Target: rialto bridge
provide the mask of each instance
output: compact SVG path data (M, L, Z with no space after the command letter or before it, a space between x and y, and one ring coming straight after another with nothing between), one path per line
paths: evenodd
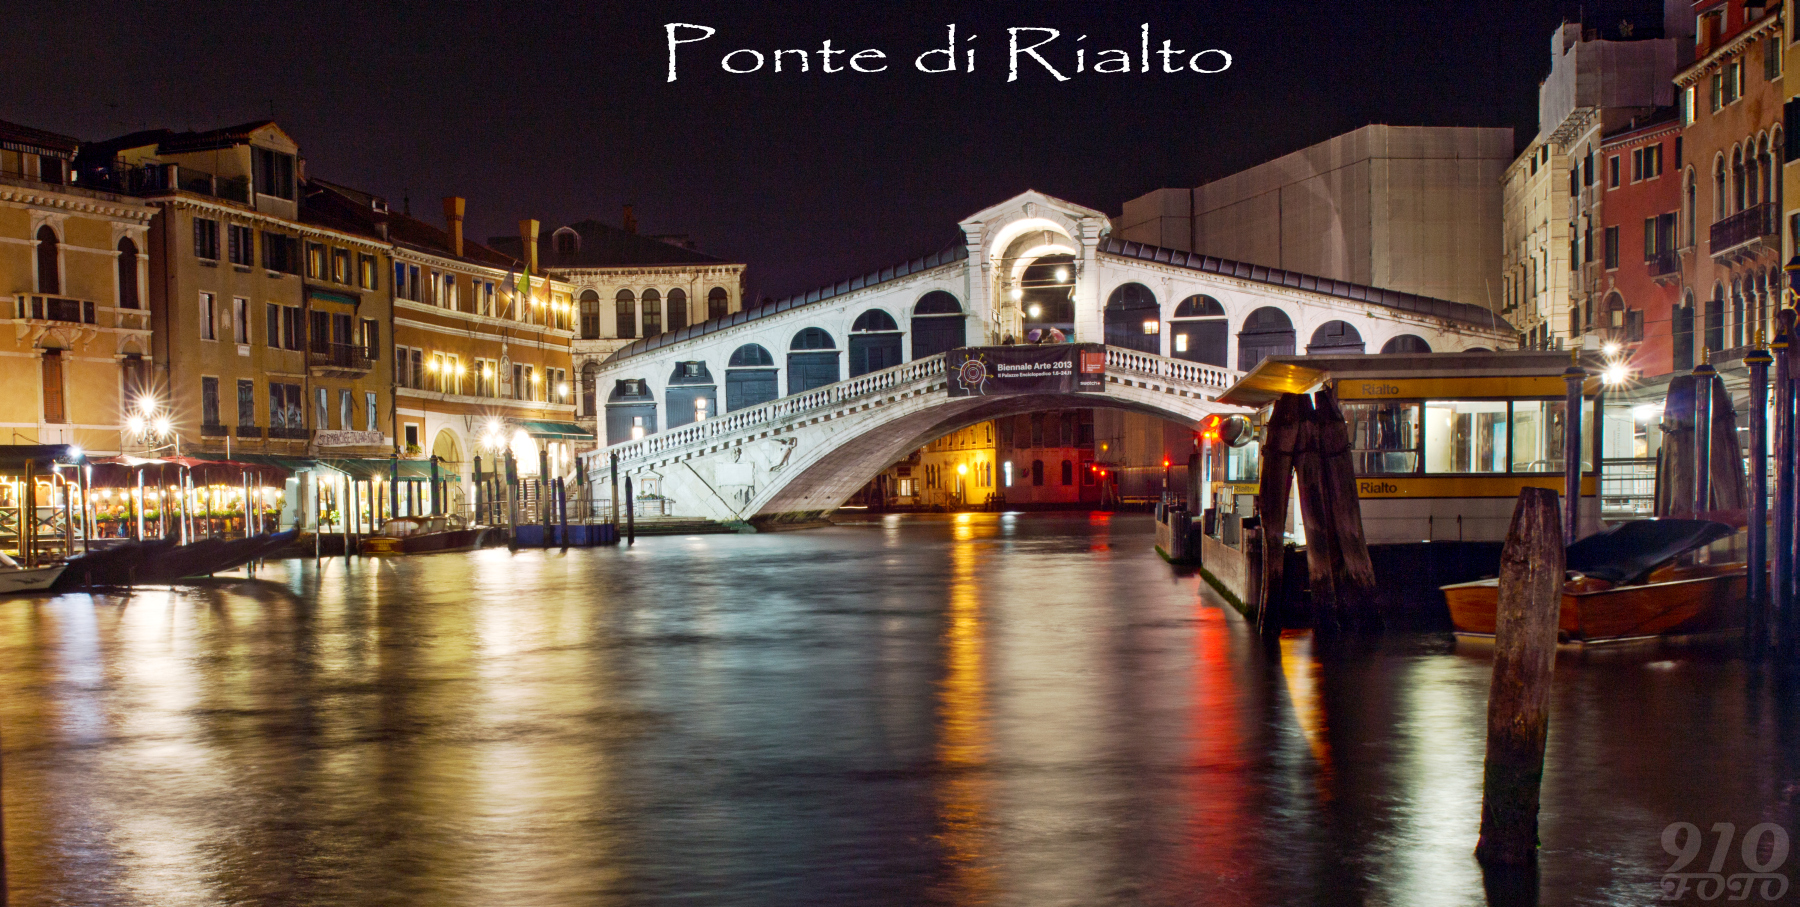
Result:
M1511 348L1517 335L1487 309L1111 239L1105 214L1030 191L961 221L965 243L940 253L769 305L636 341L584 376L606 444L585 458L591 487L604 498L612 456L640 494L661 496L671 514L750 523L807 517L835 508L886 466L943 434L996 417L1057 408L1115 406L1187 423L1232 408L1214 402L1218 393L1264 356L1305 352L1423 352ZM1106 343L1106 392L953 398L946 392L943 352L958 346L995 345L1055 328L1073 341Z

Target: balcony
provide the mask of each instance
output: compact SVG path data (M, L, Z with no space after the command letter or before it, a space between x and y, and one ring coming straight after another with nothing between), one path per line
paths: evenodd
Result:
M200 427L200 435L207 438L216 437L225 437L229 436L230 432L229 428L223 424L209 423L203 422Z
M1655 282L1662 285L1678 285L1682 277L1680 256L1676 249L1667 249L1653 253L1645 259L1646 270Z
M251 425L238 425L235 432L237 438L259 438L263 437L263 431L259 426Z
M268 434L269 439L284 440L309 440L311 434L309 430L302 425L293 426L279 425L269 427Z
M352 378L364 376L373 368L374 360L367 355L367 351L362 345L334 343L314 343L308 351L308 362L315 377L343 377Z
M248 204L252 201L247 177L222 177L174 164L149 164L138 167L117 166L104 170L83 172L81 184L91 188L131 195L152 195L180 191Z
M92 325L96 324L96 304L91 301L49 296L20 294L17 298L16 317L23 319Z
M1771 250L1780 255L1780 221L1778 205L1764 202L1715 222L1710 229L1710 254L1724 264L1732 264L1751 259Z

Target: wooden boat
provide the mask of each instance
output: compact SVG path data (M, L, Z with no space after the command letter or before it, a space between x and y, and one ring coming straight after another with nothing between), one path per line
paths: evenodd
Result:
M1591 642L1663 635L1684 635L1742 627L1747 567L1742 563L1660 568L1644 584L1616 586L1603 580L1582 576L1565 583L1558 623L1559 639L1566 642ZM1493 636L1498 595L1498 579L1491 578L1442 587L1458 635Z
M430 516L426 517L396 517L386 521L378 534L363 538L360 547L361 554L368 556L426 553L469 550L482 547L490 532L490 527L475 527L453 526L447 516Z
M27 569L19 565L3 555L4 563L0 563L0 595L16 594L46 591L65 570L66 565L61 563L47 566Z
M1744 622L1747 569L1745 562L1678 566L1676 559L1732 534L1731 526L1711 520L1662 519L1625 522L1580 540L1567 548L1567 565L1571 572L1562 594L1558 624L1559 638L1566 642L1591 642L1665 635L1683 635L1741 628ZM1497 578L1441 586L1456 633L1474 636L1494 635L1498 600Z

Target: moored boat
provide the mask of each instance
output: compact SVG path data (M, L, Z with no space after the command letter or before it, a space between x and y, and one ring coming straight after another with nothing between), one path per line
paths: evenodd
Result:
M1683 565L1671 563L1677 558L1731 534L1730 526L1705 520L1647 520L1621 524L1576 543L1568 548L1567 563L1571 573L1563 588L1558 623L1560 641L1586 643L1657 636L1698 634L1741 628L1744 623L1747 570L1744 562ZM1498 579L1490 578L1441 587L1458 635L1493 636L1498 602Z
M65 569L65 564L56 564L42 567L28 568L23 567L4 554L0 554L0 595L45 591L52 585Z
M491 531L490 527L452 525L450 518L443 516L399 517L388 519L378 534L366 537L361 541L360 550L363 555L384 555L426 553L471 550L482 546Z

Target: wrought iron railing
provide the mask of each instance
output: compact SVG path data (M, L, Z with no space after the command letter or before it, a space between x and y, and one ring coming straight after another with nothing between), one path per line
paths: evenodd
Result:
M1780 226L1778 205L1764 202L1715 222L1710 229L1710 248L1713 255L1723 254L1765 236L1778 235Z
M16 317L23 319L41 320L83 324L96 324L96 304L92 301L41 295L22 295L17 296Z

